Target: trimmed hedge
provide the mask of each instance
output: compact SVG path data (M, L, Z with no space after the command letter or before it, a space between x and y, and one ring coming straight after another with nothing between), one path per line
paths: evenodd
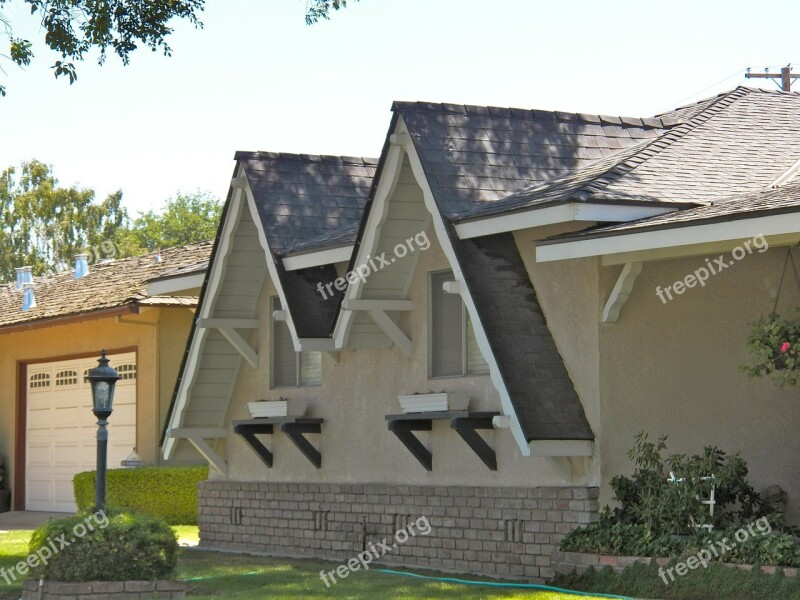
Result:
M35 530L29 546L30 555L35 559L30 578L64 582L152 580L168 579L174 576L178 546L175 534L163 520L131 512L111 509L104 512L93 513L85 511L73 516L49 521Z
M147 467L131 469L113 469L108 471L107 488L107 505L111 507L131 509L146 515L162 518L170 525L196 525L198 521L198 508L197 485L208 478L208 466L191 466L189 467ZM73 480L75 501L80 512L93 508L95 497L95 471L78 473Z

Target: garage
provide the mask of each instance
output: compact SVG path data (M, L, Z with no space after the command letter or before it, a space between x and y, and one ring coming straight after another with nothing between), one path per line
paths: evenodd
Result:
M97 366L97 357L28 365L27 375L25 510L36 511L71 512L76 511L71 480L76 473L96 469L96 420L91 412L91 387L85 378L88 370ZM117 383L114 404L114 411L109 420L108 468L117 468L136 445L136 353L109 355L110 363L122 377Z

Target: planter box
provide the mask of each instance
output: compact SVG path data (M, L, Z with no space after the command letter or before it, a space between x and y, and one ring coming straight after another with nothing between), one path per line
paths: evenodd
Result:
M397 396L401 406L402 413L433 412L458 411L467 410L469 403L469 395L465 392L443 392L441 393L406 395Z
M291 399L287 400L256 402L249 402L248 407L253 418L285 417L290 416L300 417L305 413L307 406L307 401Z
M44 581L40 588L39 581L28 579L23 582L22 600L142 600L156 598L167 600L179 600L185 598L187 586L184 582L166 581L91 582L79 583L66 583L50 581Z

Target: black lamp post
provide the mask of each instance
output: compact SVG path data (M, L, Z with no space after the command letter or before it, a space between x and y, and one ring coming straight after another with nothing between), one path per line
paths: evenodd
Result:
M87 377L91 386L93 401L93 412L98 420L97 443L96 499L94 507L98 510L104 508L106 499L107 459L107 447L108 439L107 420L112 412L113 401L116 382L121 378L115 369L109 367L109 361L106 357L106 350L101 350L101 359L98 359L99 366L89 370Z

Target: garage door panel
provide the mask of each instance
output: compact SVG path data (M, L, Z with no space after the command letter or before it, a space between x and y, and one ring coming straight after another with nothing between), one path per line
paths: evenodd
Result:
M91 389L84 376L86 370L97 366L96 360L83 359L78 361L63 361L42 365L29 369L27 401L26 510L69 512L75 511L72 482L75 473L96 468L96 420L91 411ZM135 353L109 356L111 366L128 365L125 370L127 379L120 381L116 390L114 410L110 420L108 463L109 468L118 468L136 444L136 402Z

